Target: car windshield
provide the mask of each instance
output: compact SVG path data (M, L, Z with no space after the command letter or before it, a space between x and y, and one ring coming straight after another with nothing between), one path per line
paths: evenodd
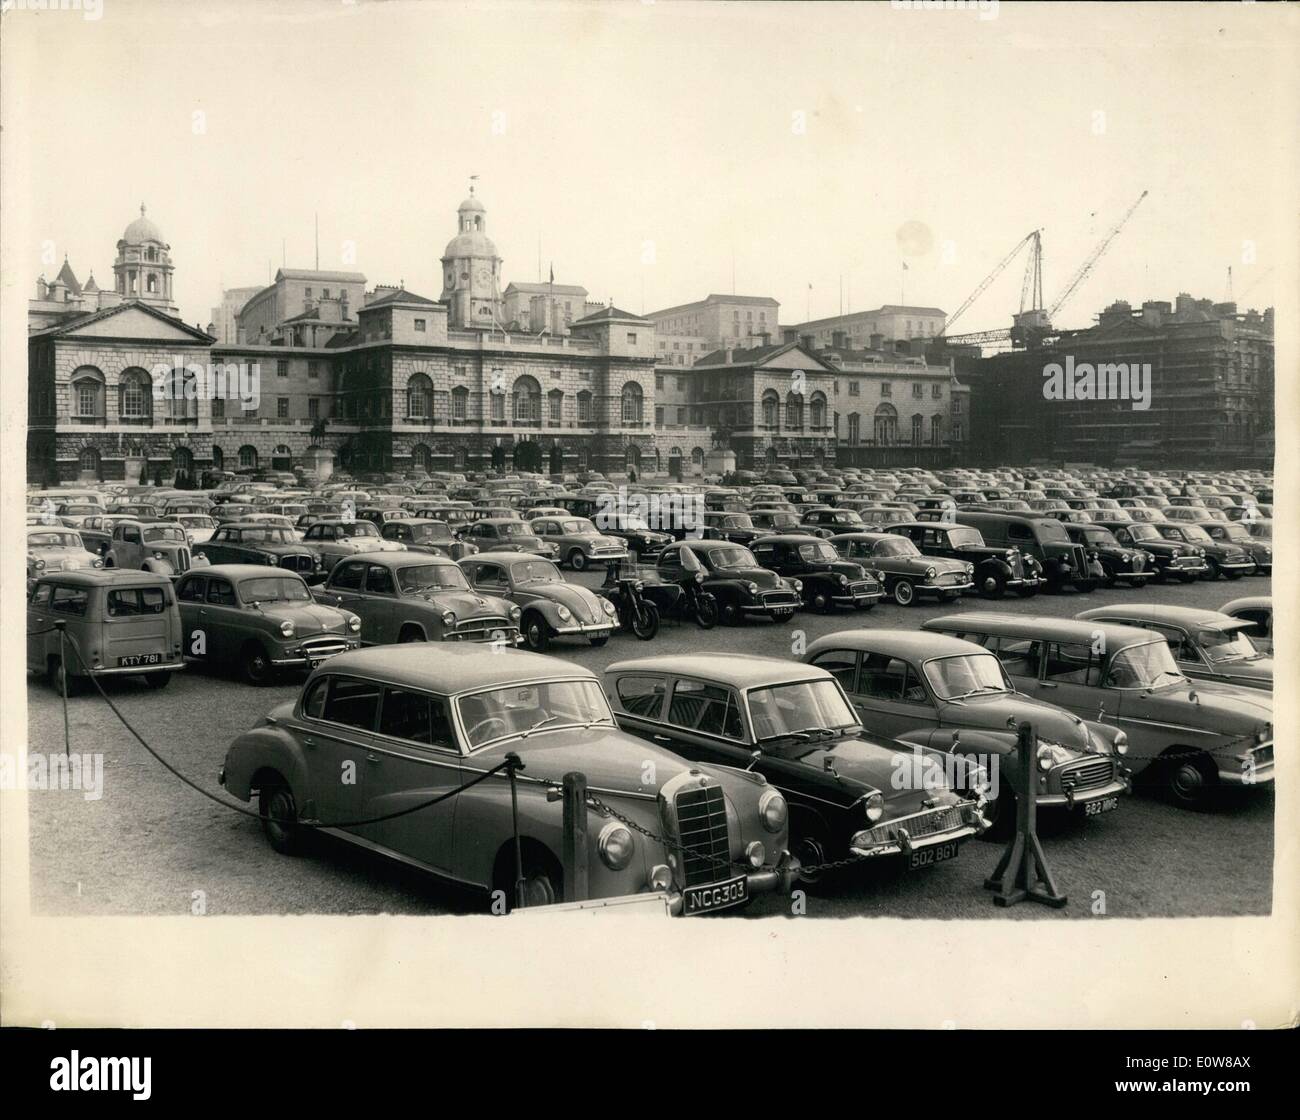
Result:
M839 557L834 548L824 541L804 543L799 546L799 553L806 560L816 560L833 562L838 561Z
M533 584L565 584L564 578L555 565L547 560L539 559L514 564L511 568L511 576L516 585Z
M729 514L721 520L725 528L746 529L752 529L754 526L749 514Z
M1106 682L1109 687L1128 689L1165 687L1185 682L1186 678L1177 667L1168 643L1162 639L1148 643L1129 647L1117 653L1111 663Z
M1192 525L1179 525L1185 535L1185 539L1198 543L1212 543L1212 540L1206 531L1198 525L1190 524Z
M593 522L585 518L574 518L565 520L560 523L561 531L565 534L593 534L598 532Z
M1236 541L1247 542L1251 539L1248 531L1239 522L1231 522L1223 525L1222 528L1225 536L1229 539Z
M1038 536L1043 542L1068 543L1069 539L1068 533L1064 526L1052 518L1038 518L1033 522L1039 529Z
M449 526L444 523L430 523L411 526L412 539L417 542L422 543L430 541L448 541L454 538Z
M1272 534L1272 519L1260 519L1248 522L1248 530L1251 537L1260 539L1271 540Z
M1244 629L1226 630L1208 629L1197 632L1197 641L1201 648L1212 663L1223 663L1256 658L1262 655L1247 635Z
M707 554L711 565L717 570L741 570L757 568L759 564L748 548L737 546L735 547L710 549Z
M240 600L246 604L281 602L298 602L311 601L311 594L301 579L293 579L285 577L259 577L239 582Z
M1114 546L1118 543L1111 532L1106 529L1084 529L1080 535L1087 544L1099 546Z
M932 660L925 664L924 673L932 689L941 699L954 700L980 694L988 695L1006 693L1011 689L998 658L992 654L964 654Z
M875 544L872 554L877 557L904 557L919 556L920 552L915 543L908 539L901 537L897 539L881 540Z
M522 521L504 521L495 525L497 536L510 538L532 536L532 528Z
M859 725L856 715L833 680L820 679L754 689L748 692L749 710L755 738L758 742L789 737L804 741L814 741Z
M179 527L146 527L143 531L143 541L148 542L162 542L166 541L184 543L186 539L183 530Z
M528 685L515 685L460 697L456 702L461 723L470 751L497 740L525 736L533 732L596 724L613 726L614 721L600 684L591 680L567 680Z
M983 547L984 543L981 533L977 529L966 527L953 528L948 531L949 543L954 547Z
M83 546L79 534L48 531L28 535L28 546L40 548L49 547L72 548L79 548Z
M456 589L468 590L468 583L464 574L458 566L450 563L414 565L398 569L397 576L398 584L402 591L411 594L419 594L431 591Z
M1126 527L1131 538L1136 541L1162 540L1160 533L1153 525L1146 523L1136 523Z
M341 535L357 537L379 537L378 529L370 522L362 521L355 522L339 522Z
M269 543L289 543L293 540L289 530L274 526L264 526L255 528L248 528L241 531L239 539L244 542Z
M214 527L216 523L213 518L205 515L183 515L178 519L182 525L188 528L209 528Z

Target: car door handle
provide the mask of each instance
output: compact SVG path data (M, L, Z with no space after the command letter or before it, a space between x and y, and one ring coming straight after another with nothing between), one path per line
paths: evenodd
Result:
M652 737L654 741L665 743L671 743L672 741L670 737L658 734L654 734Z
M1045 681L1043 682L1039 682L1042 688L1053 689L1058 687L1057 683L1053 682Z
M368 753L366 756L366 761L374 763L377 763L381 761L381 759L379 755L372 753Z
M314 748L316 744L314 738L310 737L304 737L302 741L305 746Z

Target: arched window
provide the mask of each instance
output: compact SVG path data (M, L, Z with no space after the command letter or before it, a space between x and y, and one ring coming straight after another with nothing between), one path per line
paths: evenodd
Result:
M625 465L630 470L640 468L642 459L640 448L633 444L629 444L626 449L625 454Z
M105 381L102 372L94 366L83 366L74 371L71 378L72 402L72 419L87 421L102 420L105 416Z
M577 395L578 424L587 426L593 422L593 397L589 391L582 390Z
M171 456L171 461L175 479L179 481L183 477L187 479L192 479L194 471L194 459L193 452L187 447L181 446L174 449Z
M794 430L802 430L804 426L803 415L803 400L801 395L792 392L787 395L786 404L786 428Z
M239 449L238 456L239 467L242 469L256 469L258 462L258 454L256 448L251 445L244 445Z
M770 467L776 466L777 462L777 452L775 447L769 446L766 450L765 457L766 465Z
M419 470L427 471L431 468L432 454L431 449L426 445L421 442L413 446L411 453L411 457L412 467Z
M621 411L623 424L641 424L643 417L643 390L638 382L628 382L623 385L621 400Z
M589 454L587 448L579 448L577 452L577 467L580 472L584 472L588 470L589 464Z
M891 445L897 440L897 427L898 419L896 409L890 404L882 402L877 408L873 419L874 423L874 442L879 445Z
M825 428L826 405L826 396L819 391L812 395L809 406L809 414L810 426L815 431Z
M541 415L541 402L540 387L537 381L529 376L522 376L515 381L513 387L513 417L516 422L529 423L540 423Z
M214 470L220 470L224 469L224 453L221 447L217 445L213 445L211 453L212 466Z
M763 395L761 400L762 418L762 423L765 428L776 428L778 423L779 397L775 390L768 389Z
M95 447L86 447L80 453L78 459L79 470L83 476L87 476L99 480L101 472L101 455Z
M433 388L431 379L422 372L411 375L407 385L407 418L413 420L431 420L433 416Z
M691 456L691 460L693 465L702 467L704 460L704 452L702 448L697 446L692 449Z
M451 392L451 410L453 423L465 423L468 419L468 408L469 390L463 386L456 386Z
M914 414L911 418L911 441L914 446L922 444L923 440L923 428L924 420L922 414Z
M855 446L860 445L860 423L861 419L859 413L850 413L848 419L848 441L850 445Z
M135 367L124 370L119 379L119 415L123 421L146 421L152 418L152 383L150 377L142 368Z

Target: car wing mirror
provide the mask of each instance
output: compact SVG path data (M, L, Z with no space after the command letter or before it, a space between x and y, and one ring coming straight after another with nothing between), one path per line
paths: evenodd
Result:
M753 768L762 757L763 752L757 748L750 752L750 759L749 763L745 768L746 772L752 770Z
M823 758L823 765L824 771L838 777L838 774L835 768L835 759L833 755L829 753Z

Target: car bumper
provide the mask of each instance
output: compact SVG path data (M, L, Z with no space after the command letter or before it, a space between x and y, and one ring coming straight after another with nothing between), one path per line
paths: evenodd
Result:
M1218 566L1221 572L1237 572L1248 573L1256 570L1257 565L1254 560L1244 559L1245 560L1224 561L1220 561Z
M1131 779L1126 776L1116 778L1102 786L1094 787L1081 791L1071 791L1063 793L1039 793L1036 798L1036 803L1039 808L1055 808L1076 809L1093 802L1123 795L1131 792Z
M619 624L613 620L599 623L576 623L570 622L554 628L554 632L559 635L607 636L617 629Z
M158 672L168 672L181 670L186 666L182 660L178 661L138 666L126 666L91 668L86 675L95 677L106 676L118 676L141 675Z
M1274 767L1273 744L1269 742L1258 747L1247 756L1231 760L1232 768L1219 769L1218 778L1222 784L1244 787L1272 784L1274 780Z
M799 861L790 856L779 865L766 867L748 872L744 876L747 898L755 895L775 892L789 893L798 882L800 868ZM667 904L670 912L674 917L683 915L685 904L684 890L674 889L666 893ZM718 907L719 912L726 907Z
M361 644L360 637L340 641L335 645L331 645L319 651L310 651L300 647L284 650L282 656L269 659L272 665L278 667L312 667L339 654L360 648Z
M860 590L854 589L846 594L840 594L832 596L832 602L841 605L854 605L873 604L883 598L884 592L882 587L874 590Z
M928 809L874 825L855 834L850 841L849 850L853 855L866 859L907 854L956 840L962 840L982 833L989 826L982 813L982 802L964 800L952 805ZM924 831L927 825L941 824L935 831Z
M963 840L981 833L985 830L982 825L967 824L961 827L915 839L900 839L892 841L882 841L868 844L854 842L850 847L850 853L862 858L872 858L908 854L955 840Z
M781 600L769 603L762 602L741 604L740 609L745 615L760 615L775 618L791 617L802 604L797 598L793 597L788 601Z
M942 584L918 583L913 585L915 593L919 595L938 596L963 594L974 589L974 581L969 579L960 583Z
M1209 569L1204 560L1199 559L1194 563L1176 563L1172 562L1163 570L1167 573L1173 574L1196 575L1204 575Z

